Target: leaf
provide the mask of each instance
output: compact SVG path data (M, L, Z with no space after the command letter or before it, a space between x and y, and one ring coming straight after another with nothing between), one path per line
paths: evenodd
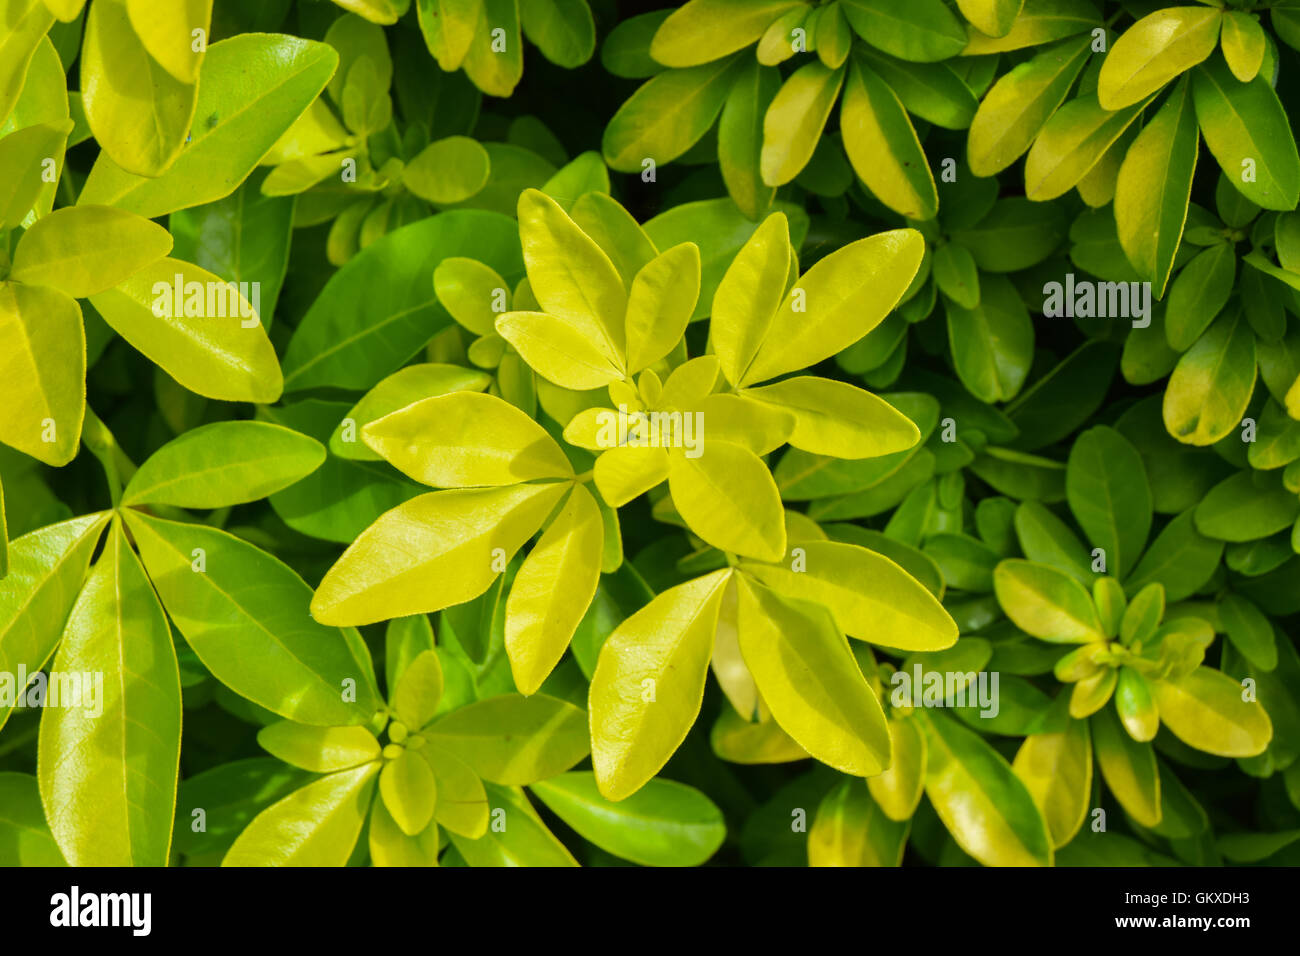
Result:
M506 605L505 644L517 688L524 694L534 694L558 663L594 597L600 575L605 525L594 497L582 486L574 487L558 515L525 560L515 578Z
M1076 98L1058 109L1045 124L1030 149L1025 163L1025 195L1033 201L1044 201L1057 198L1076 186L1137 118L1146 104L1146 100L1111 112L1102 107L1093 94Z
M37 0L7 0L4 11L6 34L0 42L0 124L10 115L23 89L29 66L38 48L53 24L51 12Z
M379 760L381 749L378 741L370 730L360 726L334 727L309 726L286 720L270 724L257 731L258 742L267 752L293 766L315 773L330 773Z
M1159 824L1162 815L1160 778L1154 749L1150 742L1140 743L1130 737L1111 708L1103 708L1089 719L1098 766L1108 788L1128 814L1143 826L1153 827Z
M437 794L435 778L429 764L420 753L404 748L400 754L384 763L379 778L379 791L384 805L401 831L408 836L415 836L423 831L432 821Z
M1051 866L1052 844L1045 821L1026 786L1008 764L983 738L942 714L920 714L927 741L926 793L945 826L961 848L984 864L992 866Z
M770 24L788 11L799 6L799 0L691 0L668 17L655 33L649 54L662 65L678 68L690 67L709 62L743 49L759 39Z
M890 820L904 822L911 819L919 804L923 793L926 762L926 738L917 721L909 718L894 718L888 722L891 744L891 763L881 774L867 778L867 787L875 802Z
M794 179L810 160L844 81L844 68L831 70L819 61L806 63L786 79L764 115L762 148L760 158L760 166L763 182L770 187L782 186Z
M197 90L195 79L177 80L151 55L128 19L128 4L122 0L108 0L92 5L87 17L85 42L81 57L81 86L87 121L97 140L119 168L136 176L157 177L170 170L183 148L196 112Z
M805 570L797 571L783 565L742 562L741 569L785 597L821 603L832 612L840 630L852 637L900 650L939 650L953 645L957 639L957 626L936 599L924 586L887 557L852 544L812 541L803 543Z
M685 738L699 713L723 594L731 571L721 570L664 591L618 626L604 643L591 684L589 703L592 761L600 793L607 799L619 801L635 793L661 769Z
M1014 398L1023 386L1033 354L1034 334L1028 312L1011 282L1004 277L985 275L981 283L980 302L975 309L967 310L952 301L945 302L948 337L958 376L971 394L989 404Z
M761 157L764 116L781 87L781 77L777 70L755 63L736 79L728 95L720 115L718 127L718 162L728 193L747 218L758 221L772 205L777 190L763 182L761 174ZM795 15L803 12L796 8Z
M1 772L0 777L0 866L21 866L59 867L67 865L51 833L45 819L36 776L21 773Z
M222 866L345 866L360 834L373 792L374 778L380 767L372 763L322 777L282 799L259 814L239 836L222 861Z
M1200 251L1184 266L1169 288L1166 328L1166 339L1172 349L1183 353L1196 342L1224 308L1233 292L1236 264L1235 252L1230 244L1224 243Z
M1249 200L1266 209L1290 211L1300 202L1300 158L1285 110L1267 78L1258 75L1248 84L1241 84L1217 57L1198 68L1193 77L1193 93L1196 113L1206 144L1233 186Z
M438 796L435 808L435 821L453 833L472 839L478 839L486 832L489 820L488 798L482 780L466 763L450 751L429 742L424 751L434 773Z
M373 681L345 635L317 624L302 612L311 590L291 569L256 547L217 529L162 520L130 509L125 516L151 580L176 627L213 676L244 697L288 719L323 726L360 724L370 719L380 704ZM344 696L349 689L356 690L351 701Z
M1263 752L1273 735L1272 723L1261 705L1253 699L1247 701L1241 684L1224 673L1205 667L1199 667L1190 674L1178 680L1163 680L1155 682L1155 694L1162 722L1183 742L1199 750L1225 757L1251 757Z
M465 201L478 193L488 182L491 164L489 154L478 142L466 136L452 136L434 142L419 152L402 170L401 179L406 188L419 197L437 205L443 205Z
M522 28L529 40L538 47L546 58L557 65L570 69L578 67L589 60L595 49L596 33L591 11L585 0L544 0L540 3L521 5Z
M669 455L668 482L674 505L689 527L704 540L725 551L769 561L780 560L786 549L783 511L777 486L766 466L752 451L725 441L713 439L696 456L674 449Z
M1026 0L1010 31L1000 37L989 37L977 30L970 31L968 43L962 52L966 57L1021 49L1038 45L1088 31L1102 22L1097 6L1089 0Z
M1024 783L1046 821L1053 849L1058 849L1071 841L1083 825L1086 818L1092 791L1092 748L1088 722L1069 719L1063 731L1028 735L1018 750L1012 765L1014 772Z
M1188 82L1184 80L1129 147L1119 171L1115 191L1115 212L1119 238L1128 259L1143 278L1152 283L1153 295L1162 299L1183 233L1199 144L1199 135Z
M520 789L500 787L488 783L486 790L492 811L501 822L500 829L490 829L478 840L468 840L452 831L449 835L454 846L472 867L570 867L578 865L567 849L550 831Z
M886 81L871 69L861 57L853 60L841 105L840 125L846 152L855 172L875 197L891 209L909 219L932 219L937 213L939 201L934 179L923 149L902 102Z
M724 378L732 384L741 382L767 334L787 287L791 256L788 221L781 212L770 214L745 241L722 275L713 298L709 329L711 343Z
M742 575L739 582L738 633L741 652L765 704L785 731L816 758L851 776L871 776L886 768L890 759L890 737L881 706L869 687L833 617L825 607L808 601L788 600Z
M583 838L615 856L648 866L697 866L708 860L721 845L727 832L722 813L700 790L669 780L651 779L642 790L615 804L601 795L592 772L571 772L531 785L530 790L551 810Z
M808 837L808 865L816 867L831 866L897 866L901 864L909 826L906 821L896 822L884 815L882 809L869 793L865 792L857 780L843 780L821 800Z
M372 866L393 867L438 867L439 837L437 824L429 824L418 834L410 836L403 832L382 800L371 803L367 840Z
M664 72L648 80L622 105L606 125L602 140L602 153L611 169L621 172L639 172L646 168L643 162L650 159L656 166L666 164L678 158L698 142L713 125L725 103L735 77L736 59L723 58L697 66Z
M85 578L87 567L109 516L106 512L61 522L23 535L10 543L9 572L0 582L0 666L0 674L13 675L20 670L32 674L42 668L53 652ZM0 728L7 721L10 709L7 705L0 713Z
M181 743L181 688L171 634L162 609L119 524L114 524L106 547L70 615L51 673L66 694L70 679L79 683L79 695L44 710L41 720L38 777L52 832L69 864L76 866L161 866L167 863L172 831ZM94 674L95 690L88 687Z
M450 752L470 766L484 780L503 785L529 784L562 773L587 756L590 748L583 711L571 704L543 694L526 697L516 694L507 694L470 704L440 718L423 731L431 745Z
M520 355L538 375L562 388L583 391L604 387L623 378L622 361L600 332L599 327L584 320L542 312L509 312L497 320L496 330Z
M1001 77L983 98L970 125L967 154L971 170L976 176L992 176L1009 166L1028 150L1040 132L1064 101L1075 79L1087 61L1090 53L1089 39L1069 39L1047 48L1031 59L1014 67Z
M253 33L237 36L212 44L205 55L189 140L165 172L152 178L135 173L108 155L99 157L78 200L82 204L110 205L149 218L222 199L236 190L296 120L308 110L337 68L338 56L328 45L286 35Z
M967 42L965 32L956 16L939 0L921 0L901 6L891 0L843 0L842 7L851 27L867 42L901 59L920 62L945 60L958 54Z
M1074 442L1067 465L1066 482L1067 497L1072 512L1091 544L1104 550L1110 574L1122 579L1134 567L1145 546L1152 522L1151 494L1141 456L1121 434L1106 426L1097 426L1082 433Z
M1259 72L1265 59L1267 46L1266 34L1260 24L1257 16L1239 11L1227 11L1224 15L1221 37L1221 44L1225 59L1234 76L1244 84L1253 80Z
M1169 522L1151 544L1126 582L1126 589L1132 594L1151 583L1158 582L1164 586L1167 600L1172 602L1190 597L1207 582L1219 566L1222 544L1197 532L1194 519L1195 509L1190 508Z
M435 487L503 486L536 479L572 477L573 470L561 449L542 427L512 405L494 396L471 391L458 391L417 401L366 425L361 432L368 447L413 479Z
M396 229L365 248L330 278L296 329L285 353L285 386L291 392L326 385L366 391L408 362L438 331L450 324L450 316L439 302L429 278L437 265L451 254L479 260L507 278L522 273L516 224L504 215L476 210L455 210Z
M641 268L630 286L625 322L628 372L636 373L666 357L681 340L697 302L700 283L700 257L698 247L692 243L682 243L667 250Z
M1000 604L1017 627L1034 637L1054 643L1086 643L1103 640L1104 636L1090 595L1076 579L1052 567L1018 559L1010 559L1000 562L994 572L994 587Z
M11 229L20 225L39 198L44 187L42 159L56 155L63 149L72 126L70 120L59 123L34 124L5 135L0 141L0 229Z
M795 282L779 308L752 363L745 372L739 385L752 385L813 365L849 346L876 327L895 306L915 276L925 250L921 234L911 229L898 229L857 240L824 257ZM795 311L796 303L806 304L806 311Z
M1217 44L1223 14L1220 10L1189 6L1167 8L1142 17L1114 42L1102 63L1098 81L1098 95L1101 106L1108 110L1119 110L1137 103L1159 90L1172 79L1209 57Z
M0 421L0 441L50 465L60 466L71 462L77 451L85 409L86 353L81 311L76 301L58 290L9 282L0 283L0 399L7 411Z
M958 0L958 6L965 18L980 32L992 37L1003 37L1009 32L1024 6L1024 0Z
M796 376L772 385L744 390L745 396L790 412L795 420L794 432L788 437L791 445L812 453L852 459L880 457L914 447L920 441L920 431L912 421L887 402L863 390L838 381L810 376Z
M537 530L568 487L565 483L482 489L457 489L421 495L388 511L358 537L325 576L312 599L311 613L321 623L356 625L419 613L429 613L472 599L486 590L512 556Z
M325 461L325 450L317 441L283 426L251 421L216 422L185 432L148 458L128 483L123 495L122 505L161 504L185 508L219 508L254 501L289 486L317 469Z
M1264 671L1273 671L1279 662L1273 627L1267 616L1253 602L1237 594L1229 593L1223 596L1217 607L1225 632L1236 649L1252 664Z
M1255 385L1256 356L1255 335L1242 315L1230 311L1213 324L1179 360L1170 376L1163 402L1163 419L1169 434L1182 443L1199 446L1213 444L1239 427Z

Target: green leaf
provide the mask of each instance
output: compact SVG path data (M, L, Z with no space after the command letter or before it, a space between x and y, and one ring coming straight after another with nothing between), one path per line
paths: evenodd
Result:
M1213 487L1197 507L1195 513L1196 528L1202 534L1217 540L1237 542L1257 540L1289 527L1300 513L1300 499L1274 477L1256 482L1250 472L1238 472Z
M988 404L1013 399L1025 382L1033 355L1034 333L1028 312L1011 282L1006 277L985 275L981 283L979 306L967 310L951 300L945 302L948 336L958 375L970 393Z
M727 832L721 811L699 790L670 780L652 779L640 791L615 804L601 795L592 772L571 772L531 785L530 790L553 812L585 839L614 855L646 866L697 866L707 861L721 845Z
M1076 579L1052 567L1018 559L1009 559L999 563L994 572L994 588L1000 604L1014 623L1028 634L1053 643L1080 644L1103 640L1104 636L1091 596Z
M370 388L402 366L451 320L438 300L429 278L438 264L451 254L481 261L506 278L523 273L515 222L504 215L476 210L458 210L445 213L399 228L366 247L330 278L294 332L285 354L285 383L290 392L326 385L362 391Z
M586 0L542 0L542 2L521 5L522 26L525 34L547 59L559 66L571 69L578 67L590 59L595 50L596 32L592 14Z
M1067 465L1066 481L1067 497L1072 512L1092 544L1105 552L1109 572L1121 580L1136 563L1145 546L1152 522L1151 495L1141 456L1121 434L1106 426L1097 426L1081 434L1074 442Z
M718 128L718 163L728 192L745 216L753 220L759 220L771 206L777 190L763 182L760 169L764 116L781 87L779 70L754 63L734 81L721 113Z
M922 62L945 60L958 54L966 44L966 34L959 20L940 0L920 0L900 6L891 0L843 0L842 7L850 24L859 36L874 46L901 59Z
M1030 792L1003 757L974 732L941 714L921 713L920 718L927 740L926 793L945 826L961 848L984 864L992 866L1050 866L1052 862L1052 843L1046 823Z
M733 53L757 41L772 22L800 4L800 0L691 0L668 17L655 33L649 54L662 65L676 68L691 67L709 62Z
M390 696L394 715L408 730L420 730L433 719L439 708L444 688L444 677L438 655L432 647L419 653L401 672L394 680ZM408 620L427 621L427 617L422 615Z
M476 141L466 136L451 136L432 143L415 156L403 169L401 177L403 185L415 195L437 205L445 205L464 201L478 193L488 182L491 164L489 153Z
M289 486L317 469L325 459L325 450L317 441L283 426L251 421L218 422L192 429L165 445L146 460L129 482L123 494L122 505L161 504L185 508L219 508L256 500Z
M11 772L0 772L0 865L11 867L25 866L60 867L67 865L46 823L37 778L27 774Z
M287 719L324 726L359 724L369 720L381 704L371 678L346 635L315 623L303 612L312 590L287 566L255 547L218 529L161 520L133 510L126 513L127 526L133 534L150 577L170 617L207 669L235 692Z
M1221 243L1199 252L1183 267L1169 288L1165 333L1169 346L1176 351L1184 352L1198 340L1226 305L1233 291L1236 266L1236 254L1231 244Z
M1258 75L1248 84L1239 83L1220 59L1216 58L1197 69L1193 79L1193 91L1197 118L1207 145L1233 186L1248 199L1266 209L1292 211L1300 200L1300 157L1286 112L1267 78Z
M379 776L379 791L384 805L401 831L408 836L414 836L422 832L432 820L437 796L435 778L429 764L420 753L404 748L399 755L385 762Z
M818 61L806 63L785 80L763 117L763 138L760 165L763 182L772 187L785 185L795 178L810 161L844 81L844 67L833 70Z
M472 867L570 867L579 865L568 850L550 831L519 788L487 784L486 791L492 812L500 822L500 826L489 829L483 836L475 840L466 839L452 831L449 835L454 846Z
M206 54L190 138L166 172L153 178L133 174L107 154L98 159L79 198L79 203L110 205L150 218L224 198L234 192L297 119L310 107L338 65L337 53L325 44L278 34L243 34L211 45Z
M527 697L517 694L507 694L474 703L450 713L431 724L424 732L431 745L450 752L466 763L484 780L503 785L524 785L561 774L586 757L590 749L584 712L571 704L543 694Z
M1264 671L1273 671L1278 664L1278 653L1272 624L1256 604L1238 594L1229 593L1224 595L1217 608L1226 634L1238 651L1255 666Z
M1001 37L1006 35L1012 28L1024 5L1024 0L958 0L958 6L965 18L980 32L992 37Z
M642 172L648 159L656 166L671 162L684 154L708 132L721 112L736 76L735 67L739 60L725 58L684 69L667 71L648 80L622 105L606 125L602 141L602 152L610 168L620 172Z
M1115 192L1115 212L1119 238L1129 261L1144 279L1151 282L1154 298L1163 298L1186 220L1199 143L1199 135L1189 84L1184 80L1129 147L1120 167Z
M6 0L4 12L5 36L0 41L0 123L9 116L21 94L32 59L52 25L55 17L39 0Z
M1045 124L1029 151L1025 166L1025 194L1030 200L1043 201L1057 198L1078 184L1138 117L1147 101L1139 102L1112 112L1101 106L1095 93L1074 99L1057 110Z
M31 675L43 667L54 651L86 575L87 566L110 516L106 512L65 521L24 535L10 543L9 572L0 582L0 673L12 680L19 669ZM0 708L0 728L8 720L11 705Z
M374 779L379 769L377 764L371 763L322 777L282 799L259 814L239 836L222 861L222 866L342 866L346 864L359 837L374 790Z
M685 738L699 713L724 591L730 579L730 570L721 570L664 591L618 626L604 643L591 684L589 703L592 761L600 793L609 800L621 800L635 793L663 767Z
M0 229L11 229L21 224L41 195L44 185L42 160L61 154L71 129L71 120L58 123L33 124L6 135L0 140Z
M66 859L74 866L164 866L168 860L181 747L181 688L171 634L162 609L120 526L115 523L106 547L70 615L51 671L66 693L71 679L80 683L80 699L64 700L42 712L38 776L52 831Z
M1183 600L1198 591L1211 577L1218 567L1223 547L1221 542L1213 540L1198 532L1194 518L1195 508L1190 508L1171 520L1157 536L1130 575L1126 583L1126 590L1133 594L1152 583L1159 583L1165 587L1167 601Z
M1218 10L1199 7L1172 7L1152 13L1140 19L1115 41L1103 61L1098 80L1098 95L1102 108L1109 110L1119 110L1137 103L1159 90L1172 79L1209 57L1217 44L1223 14Z
M1251 82L1260 71L1266 56L1267 44L1266 34L1261 26L1257 15L1238 11L1228 11L1224 15L1221 37L1221 44L1225 59L1234 76L1243 83Z

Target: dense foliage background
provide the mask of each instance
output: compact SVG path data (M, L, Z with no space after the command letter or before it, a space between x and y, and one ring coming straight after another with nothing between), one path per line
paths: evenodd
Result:
M582 0L0 0L0 861L7 865L1104 865L1294 863L1300 847L1300 286L1300 161L1291 124L1300 65L1300 2L1123 0L694 0L674 7Z

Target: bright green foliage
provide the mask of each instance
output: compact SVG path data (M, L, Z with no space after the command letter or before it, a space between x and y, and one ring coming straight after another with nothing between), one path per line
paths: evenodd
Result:
M0 864L98 866L1083 865L1296 863L1300 806L1300 160L1293 129L1300 17L1291 0L1097 3L1093 0L678 0L650 13L616 0L0 0Z

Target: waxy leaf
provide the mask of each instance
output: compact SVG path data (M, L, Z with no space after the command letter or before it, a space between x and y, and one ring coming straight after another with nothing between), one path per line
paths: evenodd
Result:
M430 744L454 754L486 781L506 785L528 784L562 773L587 756L590 748L584 712L571 704L542 694L526 697L516 694L508 694L483 700L451 712L428 727L425 732Z

